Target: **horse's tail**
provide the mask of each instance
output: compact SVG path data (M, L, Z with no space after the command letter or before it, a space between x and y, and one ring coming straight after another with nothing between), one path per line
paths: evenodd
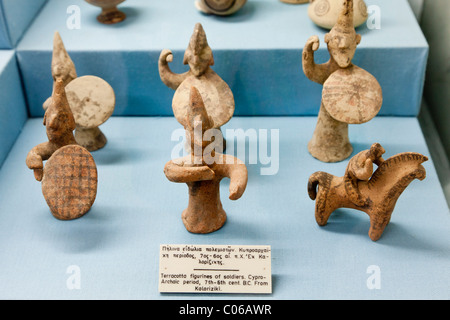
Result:
M325 172L323 172L319 171L314 173L309 177L308 184L308 192L309 196L312 200L316 200L318 190L317 190L319 185L327 190L328 190L331 182L331 175Z
M318 171L311 175L308 181L308 192L309 196L312 200L316 200L315 207L315 217L318 224L322 226L326 224L329 217L333 209L331 206L327 206L327 201L329 193L331 188L331 184L334 176L325 172Z

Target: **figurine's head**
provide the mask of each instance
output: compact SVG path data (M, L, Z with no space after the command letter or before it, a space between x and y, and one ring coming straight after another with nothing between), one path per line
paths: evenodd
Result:
M53 45L53 52L51 68L53 80L62 79L65 86L72 80L77 77L75 66L69 55L66 50L62 40L59 33L55 32L54 36Z
M361 42L361 35L356 33L353 23L353 0L343 0L343 8L337 22L330 32L325 35L325 41L327 44L329 52L331 56L341 68L346 68L350 66L356 50L357 45Z
M195 27L194 32L190 40L189 45L185 52L183 63L188 64L192 73L196 76L200 76L206 72L210 65L214 65L214 60L212 51L208 44L205 32L201 24L197 23Z
M381 158L384 153L385 153L385 149L378 143L374 143L369 150L369 156L372 161L374 161Z
M77 127L66 96L64 82L60 79L58 79L55 84L55 88L48 107L45 113L44 119L44 123L49 141L54 141L63 139L69 135L73 137L73 130Z

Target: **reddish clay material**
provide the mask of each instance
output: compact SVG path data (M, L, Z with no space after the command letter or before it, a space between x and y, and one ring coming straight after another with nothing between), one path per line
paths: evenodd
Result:
M302 59L304 73L310 80L323 85L322 99L316 127L312 137L308 144L308 150L312 156L324 162L337 162L347 159L351 154L353 149L348 136L348 124L361 124L369 121L377 115L382 105L382 90L377 80L368 72L351 63L357 47L361 40L361 36L355 32L353 24L353 0L344 0L343 7L337 23L325 37L330 56L330 60L326 63L318 65L314 63L314 53L319 47L319 40L316 35L309 38L304 48Z
M41 181L43 173L43 161L48 160L55 151L64 146L73 144L77 144L73 134L73 131L76 126L74 118L69 106L65 92L63 80L59 79L55 82L54 91L47 109L44 115L43 124L45 124L48 141L35 146L28 154L26 160L27 166L34 171L36 180Z
M182 212L182 220L187 230L193 233L209 233L220 229L224 224L227 218L220 199L220 181L226 177L230 178L229 196L230 200L238 200L242 195L246 188L248 176L245 164L233 156L221 154L211 147L211 142L203 139L206 130L214 129L212 121L207 112L200 93L194 86L191 88L190 101L186 123L187 137L191 144L191 154L185 157L169 161L165 166L164 173L171 182L186 183L189 189L189 203L187 209Z
M315 208L315 216L317 223L321 226L325 226L331 214L338 208L349 208L359 210L368 214L370 219L369 237L374 241L379 239L389 222L398 198L414 179L424 180L426 176L425 168L421 164L429 159L419 153L407 152L393 156L386 160L381 157L385 151L380 144L376 143L367 150L361 152L350 159L344 177L337 177L325 172L317 172L311 175L308 182L308 193L311 199L316 201ZM379 167L373 173L373 163Z

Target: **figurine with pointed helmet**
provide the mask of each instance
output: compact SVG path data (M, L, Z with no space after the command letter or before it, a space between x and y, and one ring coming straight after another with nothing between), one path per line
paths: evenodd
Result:
M189 65L191 71L194 75L198 77L204 74L207 70L209 66L213 66L214 64L213 52L208 43L205 31L200 23L197 23L195 26L194 31L189 42L189 44L185 52L183 62L185 65Z
M158 66L160 75L162 82L175 91L172 101L172 107L175 117L184 128L187 129L187 124L186 122L188 111L191 92L191 88L195 87L203 98L206 109L215 129L218 129L232 118L235 108L234 96L230 88L224 80L211 69L214 64L213 53L208 43L205 31L200 23L196 23L195 27L187 48L184 54L183 63L191 68L187 72L180 74L176 74L171 71L168 63L173 61L173 56L171 51L166 49L161 52ZM216 141L222 151L225 149L225 141L222 137Z
M382 104L382 91L380 85L373 75L352 63L356 48L361 40L361 36L357 34L353 25L353 0L343 0L341 11L338 21L329 33L325 35L325 39L331 59L326 63L317 66L314 61L314 51L318 51L319 41L317 36L310 37L303 50L302 61L304 73L310 80L323 85L322 98L317 124L312 138L308 144L308 150L316 158L325 162L336 162L341 161L349 157L353 149L348 137L348 124L361 124L370 120L378 114Z
M215 153L215 148L211 148L212 142L204 138L205 131L212 129L213 123L209 116L200 91L195 87L190 87L189 104L186 119L186 132L193 136L192 147L188 156L167 162L164 168L164 172L169 181L180 183L186 183L189 188L189 198L188 207L182 212L182 220L187 230L193 233L209 233L218 230L225 224L227 216L222 206L220 195L220 181L226 177L230 178L230 200L238 200L245 191L248 177L247 169L244 163L231 155L225 155L219 152Z
M325 43L327 44L329 53L338 65L342 68L346 68L350 65L355 53L357 45L361 42L361 35L357 34L353 25L353 0L344 0L342 9L336 24L334 26L329 33L325 34Z
M90 151L94 151L104 147L107 141L107 139L98 127L106 121L112 115L115 105L115 96L113 88L104 79L94 76L87 76L77 77L75 66L66 49L59 33L55 31L53 42L53 51L51 67L53 82L54 87L57 81L61 80L66 90L67 97L72 112L75 118L76 125L75 138L78 143ZM42 104L45 111L49 107L52 98L50 97Z
M35 146L28 154L26 160L27 166L34 171L36 180L41 181L42 177L43 161L47 160L55 151L64 146L72 144L77 144L73 134L76 125L66 97L64 84L62 79L58 79L55 84L55 88L44 116L43 123L45 125L48 141Z

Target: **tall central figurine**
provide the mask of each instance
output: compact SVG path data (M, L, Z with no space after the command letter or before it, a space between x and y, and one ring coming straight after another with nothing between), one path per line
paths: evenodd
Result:
M325 35L325 39L331 59L326 63L318 65L314 63L314 53L319 47L319 40L316 35L309 38L304 48L302 57L303 69L306 76L312 81L323 84L322 101L314 134L308 145L309 152L316 158L324 162L336 162L341 161L349 157L353 150L348 137L348 124L362 124L374 118L378 113L382 104L382 90L377 80L371 74L351 63L357 47L361 40L361 36L357 34L353 25L353 0L344 0L343 8L336 24L329 33Z
M188 231L194 233L208 233L216 231L224 225L227 216L222 206L220 195L220 181L226 177L230 178L229 197L232 201L240 198L244 192L247 184L248 175L246 166L243 162L232 156L219 153L211 146L211 142L204 139L206 131L213 129L213 125L208 113L200 92L193 86L190 91L189 107L185 121L188 141L191 145L191 154L181 158L169 161L165 166L164 172L169 181L188 184L189 190L189 203L187 209L183 211L182 216L183 223Z
M166 49L162 51L159 60L159 71L161 79L166 85L176 91L173 98L172 105L174 115L179 122L186 128L187 111L189 107L189 96L192 85L197 88L203 98L206 110L212 121L212 127L218 129L230 120L233 115L235 108L234 96L230 88L210 67L215 64L212 51L208 44L205 32L201 24L199 22L195 27L194 31L184 55L183 63L189 65L190 70L182 74L176 74L171 71L167 62L172 62L173 58L172 52ZM217 139L214 143L217 147L217 150L225 150L225 141L220 131L221 139Z

